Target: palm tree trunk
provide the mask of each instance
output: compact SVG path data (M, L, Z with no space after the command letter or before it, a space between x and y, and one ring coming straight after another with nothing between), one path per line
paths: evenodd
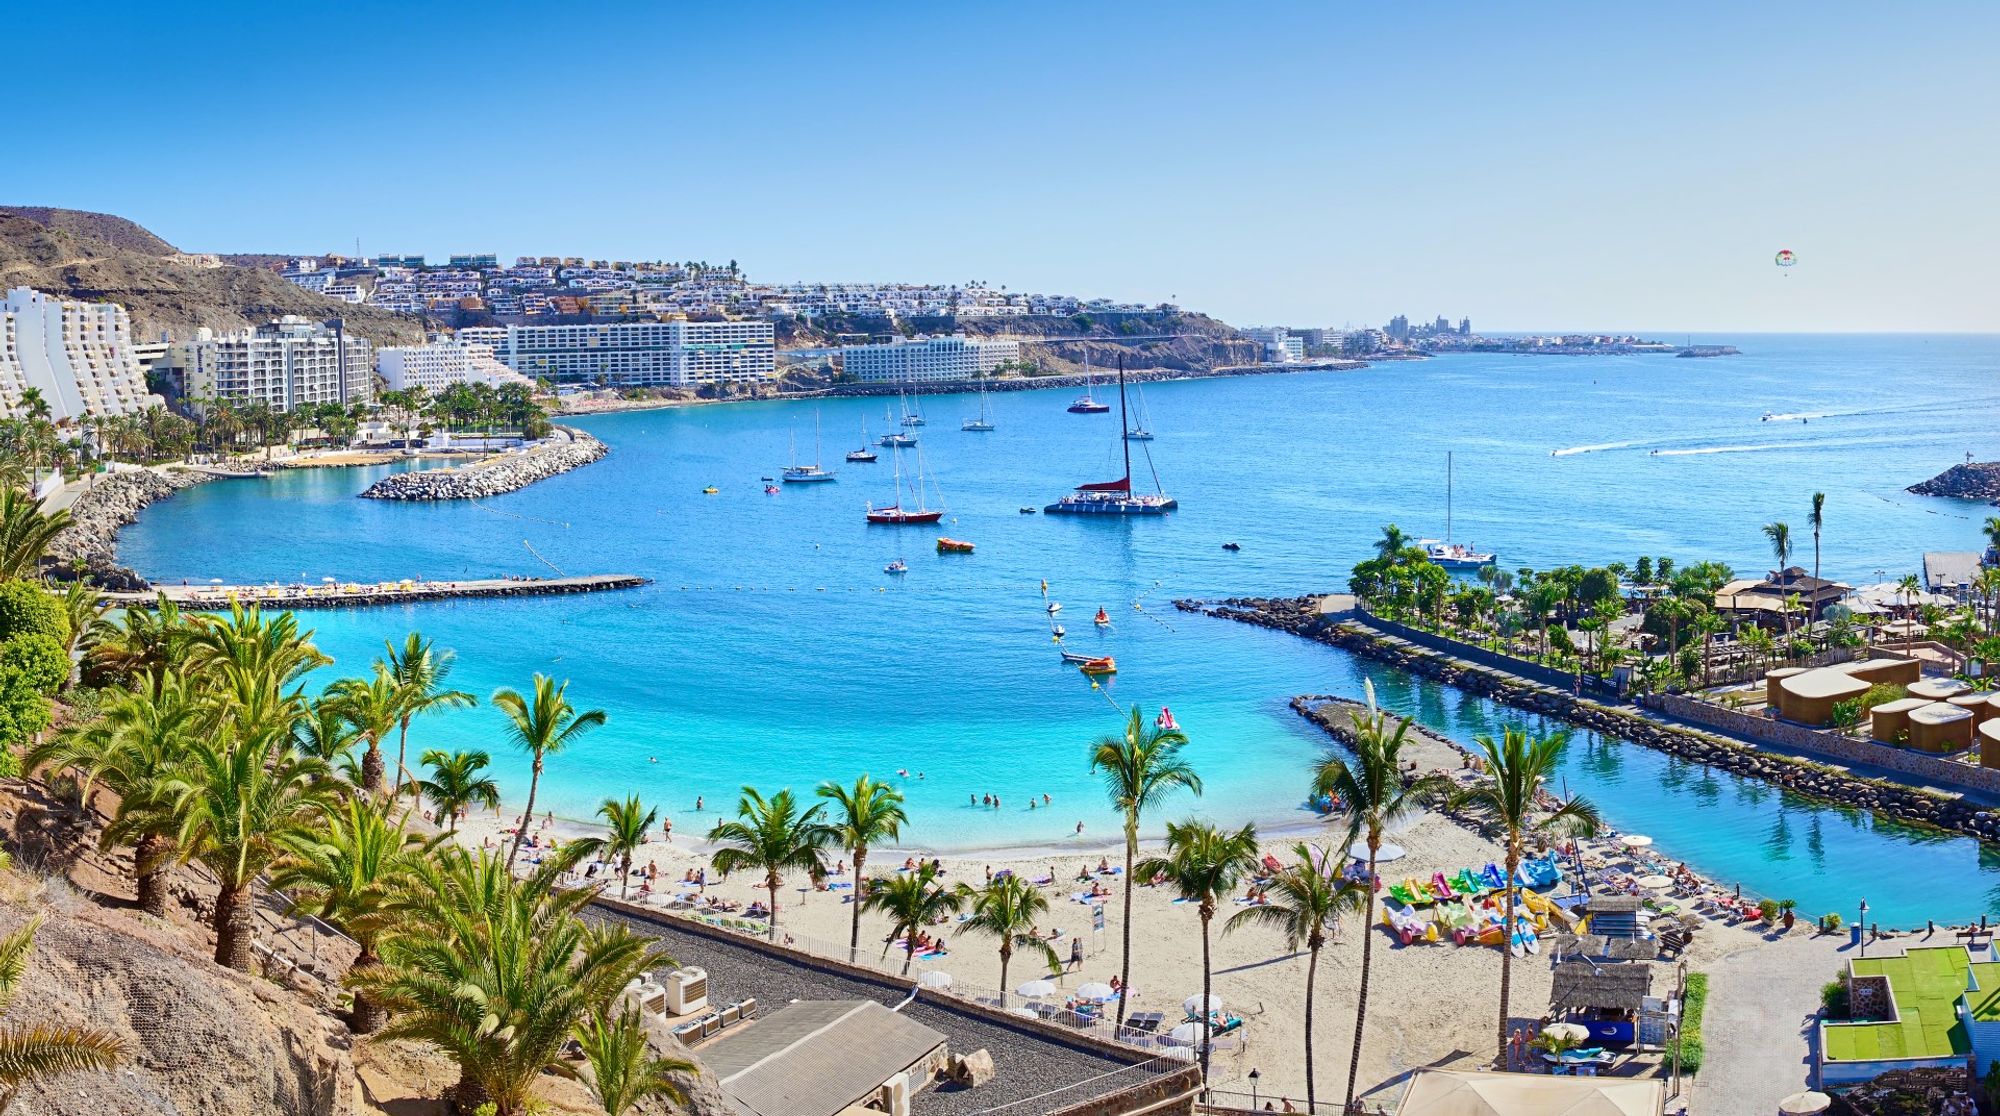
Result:
M410 723L410 716L406 715L400 721L397 771L395 775L392 794L399 795L402 787L405 770L406 749L408 728Z
M166 914L171 866L167 859L172 840L162 835L149 835L139 839L135 848L136 892L138 906L145 914L164 918Z
M1306 1086L1309 1113L1316 1111L1316 1090L1314 1072L1313 1024L1314 1020L1314 991L1317 963L1321 947L1315 944L1310 951L1308 969L1305 984L1304 1042Z
M216 963L241 972L251 972L253 931L252 884L246 883L232 887L225 885L217 896L213 918L216 945L213 958Z
M849 963L854 964L858 955L859 928L862 896L861 892L862 882L865 878L863 872L868 849L864 845L858 845L852 850L853 860L853 876L854 892L851 915L850 952Z
M1008 983L1007 974L1012 951L1011 940L1003 939L999 952L1001 964L1000 971L1000 993L1001 1005L1004 1009L1006 991Z
M388 1017L387 1009L360 991L354 991L349 1028L355 1034L371 1034L379 1030L386 1024ZM382 962L370 949L363 947L350 969L350 974L357 973L381 966Z
M1124 900L1121 915L1123 941L1118 1009L1116 1019L1117 1026L1121 1028L1125 1024L1130 976L1131 940L1133 919L1132 891L1137 831L1137 814L1128 814L1125 831Z
M537 750L532 767L530 789L523 818L517 830L515 840L508 856L507 867L511 875L514 864L524 840L533 815L533 808L543 767L542 754Z
M1346 1088L1345 1108L1352 1110L1354 1104L1367 1010L1374 923L1376 871L1376 854L1380 844L1379 834L1371 833L1368 840L1369 849L1366 905L1363 927L1363 945L1356 1008L1356 1018L1353 1046Z
M377 742L371 738L368 742L361 765L363 790L371 795L379 795L384 781L384 760Z
M914 941L916 930L913 926L905 928L906 957L902 972L906 977L913 963L914 955Z
M1520 855L1517 836L1510 835L1507 848L1506 867L1508 887L1503 901L1504 923L1500 944L1501 960L1500 995L1498 1026L1498 1063L1503 1069L1512 1068L1506 1065L1510 1019L1511 967L1512 954L1511 939L1514 929L1516 887L1515 875L1519 866Z
M627 897L629 878L632 868L632 857L628 852L621 860L622 867L620 881L620 900L624 901Z
M1213 1023L1213 1014L1210 1009L1211 979L1210 927L1213 915L1212 905L1205 901L1201 912L1203 985L1202 990L1202 1026L1201 1071L1204 1091L1209 1081Z
M782 882L774 872L768 873L765 885L770 896L769 927L771 940L775 941L778 922L778 892Z

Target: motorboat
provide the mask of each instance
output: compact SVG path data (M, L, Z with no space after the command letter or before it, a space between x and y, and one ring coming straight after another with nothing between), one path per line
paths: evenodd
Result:
M900 575L908 572L908 565L901 559L896 559L884 567L884 572L893 575Z
M1032 515L1037 514L1038 509L1031 506L1021 506L1018 510L1018 514L1027 515Z
M701 493L708 495L718 494L720 489L715 486L711 485L703 488Z
M1241 547L1238 543L1232 541L1222 544L1222 549L1233 552L1240 551Z
M936 548L939 553L974 553L975 546L972 542L941 536L936 540Z
M781 492L781 488L777 485L772 484L768 484L763 488L766 495L776 495Z
M1080 671L1086 675L1097 676L1109 675L1117 673L1117 668L1114 657L1109 656L1102 656L1089 659L1079 665Z

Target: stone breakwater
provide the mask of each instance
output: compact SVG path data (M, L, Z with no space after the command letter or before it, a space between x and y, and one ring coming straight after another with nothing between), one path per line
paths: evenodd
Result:
M162 471L147 470L96 475L70 507L71 525L53 538L43 561L58 578L67 578L80 562L86 578L108 590L143 591L149 584L135 572L116 563L115 550L117 531L136 520L143 507L214 478L199 470L173 469Z
M1174 603L1182 610L1291 633L1379 661L1408 674L1431 679L1521 710L1553 717L1596 732L1635 743L1695 763L1766 782L1833 805L1870 810L1909 823L2000 844L2000 813L1956 798L1885 780L1869 779L1829 766L1766 751L1727 737L1653 719L1634 707L1610 705L1463 662L1380 633L1357 621L1320 616L1317 597L1292 598L1234 598L1211 602L1181 600Z
M555 427L548 438L520 452L482 460L466 467L422 470L394 474L380 480L359 494L362 498L387 500L422 501L483 498L501 495L597 461L608 453L608 447L590 435L571 427Z
M885 397L900 394L955 394L985 390L991 392L1029 391L1053 388L1080 389L1089 386L1105 401L1116 403L1116 369L1097 370L1088 375L1072 374L1031 377L1011 377L988 380L929 381L912 383L865 383L843 384L815 391L787 392L781 397ZM1304 363L1220 367L1203 371L1171 368L1128 369L1125 375L1128 385L1149 383L1325 371L1354 371L1369 367L1368 362L1355 360L1322 360Z
M2000 503L2000 463L1982 462L1955 465L1929 480L1910 486L1905 490L1914 494Z

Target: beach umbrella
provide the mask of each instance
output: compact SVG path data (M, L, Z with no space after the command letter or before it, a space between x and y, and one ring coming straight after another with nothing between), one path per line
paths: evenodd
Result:
M1406 851L1400 846L1393 844L1383 844L1375 855L1378 864L1391 862L1400 859L1406 855ZM1365 863L1368 857L1368 849L1365 841L1357 841L1351 845L1348 851L1350 856Z
M1668 876L1655 874L1638 878L1636 882L1640 887L1652 890L1664 890L1670 888L1674 882Z
M1027 982L1017 987L1016 993L1024 997L1035 998L1050 996L1056 991L1056 986L1052 981L1044 979L1035 979Z
M1778 1105L1779 1112L1791 1116L1816 1116L1827 1111L1831 1103L1831 1099L1827 1094L1816 1091L1803 1091L1786 1097Z
M1590 1033L1589 1029L1581 1024L1569 1023L1556 1023L1542 1028L1540 1034L1560 1039L1572 1040L1580 1043L1588 1040Z
M225 584L222 578L211 578L209 584L219 586Z
M1199 995L1187 997L1183 1002L1183 1011L1191 1016L1199 1014L1203 1011L1203 997ZM1206 1010L1210 1012L1217 1012L1222 1010L1223 1004L1222 997L1215 995L1211 995L1206 998Z
M1628 834L1619 838L1620 843L1630 848L1640 848L1647 847L1653 844L1653 838L1642 834Z
M1117 994L1106 982L1088 982L1078 987L1075 992L1076 999L1100 1002L1108 1001L1116 998Z
M1194 1022L1187 1022L1174 1027L1167 1035L1169 1041L1184 1046L1192 1046L1201 1042L1203 1029L1202 1023Z
M939 970L933 970L923 973L920 977L918 983L924 987L935 989L946 989L952 986L953 978L949 973Z

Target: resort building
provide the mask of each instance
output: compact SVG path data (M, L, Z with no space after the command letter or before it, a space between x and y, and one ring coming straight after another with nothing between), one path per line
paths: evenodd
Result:
M1018 341L976 339L960 334L911 340L898 339L889 343L843 347L839 352L844 373L861 382L930 382L972 380L993 374L1000 365L1019 360L1020 348Z
M420 387L433 394L457 384L480 383L495 387L510 383L531 386L532 381L508 368L497 359L491 345L460 339L435 339L422 346L385 347L376 353L376 370L388 389L397 391Z
M141 412L162 403L161 397L148 393L143 368L136 356L127 311L115 304L61 300L25 287L12 289L0 303L0 417L17 418L25 414L24 398L29 389L38 392L53 421L63 423L94 417Z
M1746 622L1783 628L1788 606L1795 616L1810 621L1818 621L1827 607L1839 603L1852 590L1849 585L1816 577L1801 567L1794 566L1771 572L1762 580L1736 579L1724 584L1715 594L1714 607L1719 614L1738 622Z
M495 352L502 363L526 377L561 383L601 382L622 387L697 386L721 382L766 380L775 375L776 357L774 329L769 321L694 322L674 318L668 321L542 326L508 326Z
M368 402L374 398L373 349L368 340L348 335L340 318L321 323L289 315L249 331L219 334L203 327L193 341L174 347L156 368L173 378L186 398L199 406L210 400L240 406L261 403L277 411L289 412L302 406L335 403L346 405Z
M1982 553L1967 551L1963 552L1925 552L1922 557L1923 587L1931 593L1947 595L1958 601L1964 601L1970 596L1973 582L1977 579L1982 563Z
M2000 962L1989 945L1973 951L1959 945L1907 949L1901 956L1857 958L1849 962L1846 975L1850 1021L1821 1021L1815 1046L1821 1088L1837 1088L1865 1083L1890 1070L1922 1068L1964 1068L1970 1061L1979 1077L2000 1057Z

